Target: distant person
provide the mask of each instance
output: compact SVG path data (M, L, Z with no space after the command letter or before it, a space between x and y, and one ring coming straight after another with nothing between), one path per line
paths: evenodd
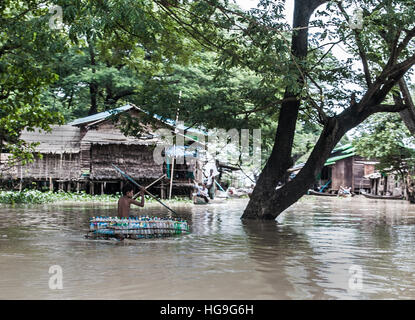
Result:
M188 164L187 162L187 172L186 177L188 178L188 182L190 183L194 183L195 179L194 173L195 165L192 160L189 160Z
M122 190L123 196L119 199L118 204L118 217L121 218L128 218L130 215L130 205L133 204L138 205L136 206L144 207L145 197L144 198L144 193L145 189L141 187L140 194L141 198L141 202L139 202L133 199L134 191L134 187L128 184L124 186Z
M411 203L415 203L415 185L412 181L412 184L411 182L408 188L408 198Z
M194 196L194 203L196 203L196 197L199 197L205 200L206 203L210 202L209 201L208 194L208 190L205 183L204 184L200 183L197 185L196 183L195 187L197 191L195 195Z
M209 174L207 183L207 187L209 191L209 198L213 200L215 195L216 187L216 182L215 178L214 171L213 169L210 169L210 173Z

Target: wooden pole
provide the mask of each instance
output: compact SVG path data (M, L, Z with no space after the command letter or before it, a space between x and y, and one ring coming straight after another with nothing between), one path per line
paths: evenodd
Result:
M19 192L21 192L23 187L22 182L23 177L21 176L23 176L22 172L22 168L23 167L19 166L20 172L20 177L19 188Z
M171 172L170 183L169 196L169 200L171 199L172 191L173 182L174 168L175 157L173 156ZM174 153L175 155L175 145L173 151Z
M174 144L173 147L173 156L171 172L170 185L169 196L169 200L171 199L173 183L174 169L175 157L176 155L175 150L176 144ZM177 108L175 126L175 134L179 133L178 132L177 126L178 124L179 112L179 108ZM182 93L180 89L179 94L179 98L178 103L180 106L181 93Z

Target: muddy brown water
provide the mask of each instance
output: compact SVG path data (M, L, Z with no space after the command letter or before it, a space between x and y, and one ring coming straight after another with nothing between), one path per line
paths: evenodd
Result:
M247 202L246 198L209 205L177 205L173 208L191 224L191 234L171 238L132 240L123 242L87 240L82 237L89 228L88 219L95 215L114 215L116 204L78 204L70 203L22 206L0 206L0 299L415 299L415 206L403 201L372 200L361 198L343 199L306 196L279 217L277 222L240 221L240 217ZM53 290L49 288L49 267L59 265L62 269L62 289ZM161 205L153 204L143 209L135 209L135 213L161 216L169 214Z

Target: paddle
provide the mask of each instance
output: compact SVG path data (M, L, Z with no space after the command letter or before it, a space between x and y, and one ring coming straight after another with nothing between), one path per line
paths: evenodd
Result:
M148 194L157 201L161 204L166 208L172 212L172 213L177 214L177 213L162 202L161 201L146 190L134 180L124 172L116 166L113 164L111 165L124 177L140 188L143 188L146 193Z

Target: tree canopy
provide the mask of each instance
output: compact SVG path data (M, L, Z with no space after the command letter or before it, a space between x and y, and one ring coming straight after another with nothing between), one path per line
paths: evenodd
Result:
M358 154L369 158L373 158L379 161L377 168L382 171L387 172L391 172L406 173L415 166L415 138L406 127L399 116L395 114L376 114L367 120L361 127L358 134L353 141Z
M57 75L53 71L53 67L57 53L64 49L65 43L60 34L50 28L48 24L49 18L48 8L40 8L41 1L32 0L28 1L7 1L1 1L0 8L0 147L0 152L8 152L15 156L10 160L17 159L25 161L32 159L30 152L24 152L32 149L33 144L29 145L19 139L20 133L25 127L30 130L38 127L47 130L50 123L62 123L62 116L57 112L51 112L40 103L39 97L43 90L57 79Z

